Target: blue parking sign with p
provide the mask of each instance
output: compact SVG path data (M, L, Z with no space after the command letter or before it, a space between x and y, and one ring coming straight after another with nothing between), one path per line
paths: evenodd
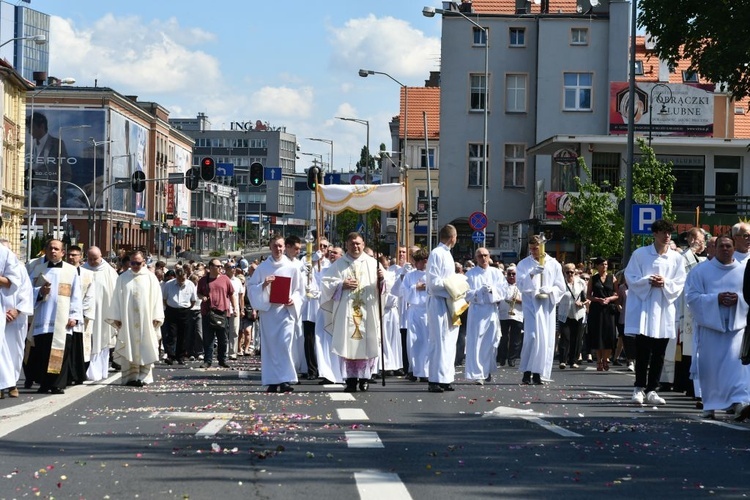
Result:
M657 220L662 218L662 205L656 204L644 205L632 205L632 234L651 234L651 225Z

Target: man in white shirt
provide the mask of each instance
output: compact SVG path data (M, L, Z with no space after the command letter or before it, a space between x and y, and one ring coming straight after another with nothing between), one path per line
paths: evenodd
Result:
M180 365L184 364L184 357L186 353L186 335L190 328L191 310L198 301L196 286L187 278L183 269L178 267L175 271L175 278L163 284L162 289L165 311L165 320L164 331L169 333L164 339L164 348L167 354L166 364L171 365L176 361Z

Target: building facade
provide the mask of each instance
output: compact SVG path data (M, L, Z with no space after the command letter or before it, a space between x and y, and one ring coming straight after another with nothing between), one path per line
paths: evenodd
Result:
M28 181L34 234L42 236L55 235L74 243L99 246L105 253L123 250L143 249L158 256L171 254L176 246L190 248L192 235L186 231L172 231L173 226L190 226L190 193L182 188L185 179L169 184L169 173L184 173L191 165L193 139L168 125L168 111L155 103L141 102L134 96L125 96L107 87L49 87L29 91L26 161L27 172L33 173ZM134 192L131 180L134 172L142 172L146 179L144 192Z
M233 122L228 130L212 130L210 122L204 114L200 114L195 118L177 118L169 120L172 125L194 138L193 166L197 166L204 157L212 157L217 165L231 165L228 170L223 166L221 170L232 174L218 177L203 191L197 191L193 203L194 220L193 225L197 232L199 250L210 248L230 249L238 242L257 241L258 230L257 223L259 217L270 222L272 226L283 226L294 212L295 204L294 181L296 154L296 137L286 132L284 127L273 127L263 122ZM265 170L265 182L259 187L250 186L249 167L256 162L262 164Z
M0 1L0 43L14 39L42 35L46 37L47 43L38 44L29 40L15 40L0 49L0 57L13 64L14 68L27 80L34 81L34 73L43 73L42 80L46 80L49 67L50 25L50 16L22 5L15 5L5 1Z

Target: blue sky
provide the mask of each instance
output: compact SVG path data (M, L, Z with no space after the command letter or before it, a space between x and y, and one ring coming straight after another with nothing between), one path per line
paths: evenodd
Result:
M354 167L367 135L365 126L333 119L338 115L370 120L370 146L374 152L382 142L390 149L388 122L398 111L399 86L385 76L358 77L360 67L385 72L409 86L422 86L430 71L439 69L441 20L425 18L420 14L424 5L440 6L440 2L420 0L330 0L325 2L236 0L211 2L188 0L32 0L30 7L52 15L50 42L50 75L76 78L78 85L108 86L123 94L157 102L169 109L172 117L194 117L199 111L207 114L214 129L228 128L231 121L265 120L296 135L303 151L323 154L327 163L330 145L306 140L309 136L335 141L334 169L343 171ZM313 157L301 156L297 169L305 168Z

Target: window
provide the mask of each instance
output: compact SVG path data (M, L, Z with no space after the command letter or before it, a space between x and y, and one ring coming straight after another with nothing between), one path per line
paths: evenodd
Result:
M521 47L525 46L525 28L510 28L509 31L510 41L509 45L512 47Z
M697 72L696 72L684 70L682 72L682 76L683 82L687 83L691 82L696 84L699 80L699 76Z
M518 144L506 144L505 149L505 161L504 184L506 188L521 188L525 187L525 149L524 145Z
M593 77L591 73L564 73L564 110L571 111L587 111L591 110L591 105L592 83Z
M483 173L484 149L483 144L469 144L468 184L468 187L481 187L483 184Z
M608 192L620 185L620 179L621 175L620 170L621 160L620 153L606 152L594 152L592 157L591 182L598 186L604 191Z
M470 110L475 111L480 111L485 109L486 101L486 83L484 74L472 74L470 77L471 96L470 94Z
M429 159L429 163L430 169L436 169L435 162L435 148L429 148L428 151ZM425 148L420 148L420 168L426 169L426 161L427 159L425 155Z
M527 75L509 74L506 77L506 112L511 113L515 113L526 112L526 87Z
M476 46L482 46L482 47L487 45L487 33L486 29L481 29L478 27L473 27L473 45Z
M643 69L643 61L639 60L638 59L635 63L635 75L642 75L644 74Z
M571 45L588 45L588 28L571 28Z

